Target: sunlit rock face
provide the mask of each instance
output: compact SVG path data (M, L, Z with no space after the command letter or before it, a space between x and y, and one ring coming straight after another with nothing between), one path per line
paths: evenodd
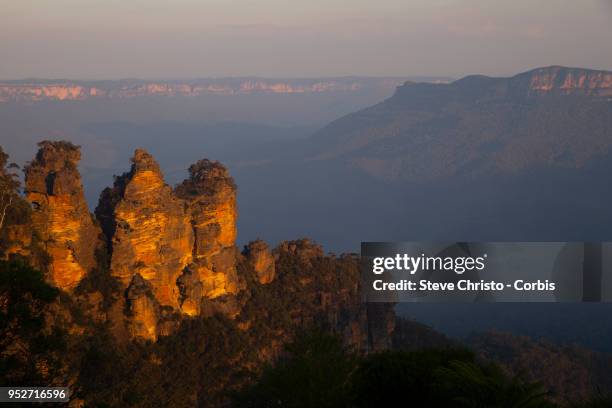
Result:
M77 166L81 156L78 147L66 142L55 142L45 141L38 144L40 148L35 158L25 169L25 190L27 200L31 203L33 210L32 218L34 229L39 236L43 247L49 255L48 276L49 281L59 288L70 291L75 288L86 275L95 265L95 249L98 244L99 232L93 221L85 200L80 176Z
M102 224L111 249L110 273L127 287L136 275L149 282L156 299L161 305L179 308L179 291L176 282L186 265L190 262L194 239L190 222L183 202L175 197L170 187L165 184L159 166L152 156L143 150L137 150L134 155L131 171L117 178L113 187L104 191L96 213Z
M13 225L2 234L5 240L28 249L33 242L41 241L50 259L48 277L53 284L67 291L79 286L71 295L84 313L100 324L107 324L110 332L121 341L138 340L155 341L161 336L172 335L187 317L207 317L220 314L235 320L239 328L245 330L268 314L258 302L285 290L299 295L300 301L294 304L295 297L283 308L295 326L308 326L321 318L359 349L367 343L369 332L381 333L379 342L383 347L387 325L365 329L366 310L359 300L358 261L350 257L325 257L321 247L308 239L283 242L271 252L265 241L257 240L249 243L241 256L235 245L237 210L235 185L226 168L217 162L202 160L189 167L189 177L173 190L165 183L159 165L145 150L135 150L130 170L115 179L113 186L102 191L96 214L101 229L94 223L85 201L77 166L80 156L78 147L66 142L42 142L37 156L26 169L26 195L33 208L32 222L36 234L28 234L27 225ZM279 355L282 343L291 338L293 329L287 327L280 331L274 329L274 340L270 346L257 351L265 359ZM255 308L245 308L250 298L256 299ZM71 329L83 333L84 328L76 324Z
M128 319L128 329L132 338L140 338L155 341L158 335L158 323L160 315L160 307L158 302L153 293L153 289L150 283L137 273L132 279L126 293Z
M249 243L244 249L243 254L256 272L260 284L269 284L274 280L275 274L275 260L267 244L261 240L257 240Z
M130 171L117 178L112 188L104 189L96 213L105 235L110 256L110 274L119 281L125 290L128 313L128 331L132 336L153 339L164 331L160 311L191 316L221 312L231 317L237 313L237 304L227 297L236 294L242 287L236 271L237 251L235 246L236 234L236 187L227 170L219 163L203 160L190 167L190 176L174 190L165 183L159 166L152 156L143 150L136 150Z
M231 295L237 293L240 285L236 270L236 262L237 250L235 246L237 210L236 201L236 187L226 168L217 162L210 161L205 159L193 164L189 169L190 177L175 189L177 196L184 200L189 209L195 240L193 248L193 257L189 269L196 274L202 284L202 293L205 298L212 299L225 295Z
M189 97L211 95L221 95L226 96L252 94L317 94L331 92L356 92L369 87L378 87L391 90L402 83L404 79L398 78L364 79L356 78L321 79L314 78L301 80L259 79L202 79L186 81L156 81L128 80L96 82L86 81L56 81L42 80L10 82L0 82L0 103L16 102L29 103L44 101L82 101L96 99L122 99L144 97Z
M552 94L550 93L566 95L608 96L612 95L612 72L553 66L554 67L539 68L523 75L528 76L529 86L528 84L529 93L533 95Z

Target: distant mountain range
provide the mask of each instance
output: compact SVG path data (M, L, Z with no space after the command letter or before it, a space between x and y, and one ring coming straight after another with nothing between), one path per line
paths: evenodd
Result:
M355 246L359 240L404 241L585 241L612 241L612 150L612 72L553 66L535 69L509 78L471 76L446 84L407 83L399 87L393 96L376 105L345 116L327 125L299 148L303 168L282 175L299 186L272 201L275 207L252 215L260 222L267 222L266 214L292 214L283 221L304 220L299 227L313 237ZM497 328L538 337L543 336L564 343L576 343L608 352L612 327L610 304L497 304L484 307L480 304L440 305L400 304L398 312L425 322L444 332L462 336L471 332ZM316 176L318 183L307 183ZM299 200L290 198L299 193Z
M553 66L528 71L510 78L494 78L483 76L469 76L450 83L440 84L408 82L398 88L392 97L379 104L346 116L323 128L312 140L310 159L322 161L329 160L339 161L363 170L369 174L390 181L426 181L467 174L481 174L514 173L538 166L572 168L581 168L591 160L609 151L612 144L612 72Z
M246 77L242 78L208 78L189 80L145 80L135 79L95 81L55 80L33 79L10 81L0 81L0 102L27 102L77 100L108 98L129 98L149 96L186 96L190 97L206 95L239 95L263 93L276 94L301 94L335 92L355 92L373 88L393 89L407 80L414 80L430 82L448 82L450 78L436 77L384 77L380 78L364 77L316 78L296 79Z

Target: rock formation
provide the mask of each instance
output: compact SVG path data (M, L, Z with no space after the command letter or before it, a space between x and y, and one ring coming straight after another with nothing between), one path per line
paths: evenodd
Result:
M159 304L178 308L179 291L176 283L179 276L190 261L193 238L190 223L183 202L175 197L170 187L165 184L158 163L144 150L137 150L134 155L131 171L116 179L113 188L107 188L102 194L100 204L96 211L108 241L111 253L110 271L112 276L117 278L125 288L138 276L150 283L154 295Z
M49 262L47 274L49 281L59 288L69 291L75 288L91 269L95 267L95 250L98 243L99 231L93 221L85 200L79 172L77 166L80 159L80 152L78 147L67 142L55 142L46 141L39 143L40 149L35 158L25 169L25 191L27 200L31 203L33 209L32 218L33 227L40 239L49 257Z
M612 72L592 70L576 68L569 68L558 66L539 68L516 77L517 82L524 80L528 81L528 93L531 95L542 95L546 94L569 95L608 96L612 95Z
M79 148L67 142L42 142L37 156L26 168L26 196L33 209L32 223L2 230L3 246L12 250L8 243L26 241L28 228L35 231L32 241L40 242L49 259L47 275L54 285L70 292L83 313L99 323L106 323L118 340L141 339L155 341L161 336L174 335L185 318L221 314L234 321L239 330L255 329L256 336L265 335L267 340L257 346L257 352L264 361L278 354L299 327L309 327L317 321L342 334L348 343L360 349L381 349L388 346L389 322L393 317L388 310L370 310L360 301L358 260L353 257L325 256L322 247L307 239L283 242L273 250L262 240L250 241L241 255L236 247L237 189L227 169L218 162L201 160L189 167L189 177L173 189L165 183L160 167L151 155L140 149L135 151L129 171L115 178L113 186L102 191L96 213L101 230L94 222L86 204L77 165L80 158ZM382 321L378 326L366 324L368 315L380 317ZM107 250L107 257L94 257L97 248ZM74 323L71 330L87 330ZM32 258L27 251L21 254Z
M153 340L157 339L158 333L158 326L160 315L160 306L153 292L153 289L150 283L137 273L133 277L129 286L126 292L127 307L129 320L128 325L129 332L132 337L139 337Z
M103 191L96 213L107 240L110 257L110 274L127 290L125 300L130 314L129 318L130 334L154 340L158 333L159 307L167 307L190 316L200 315L203 301L237 294L240 285L236 270L236 188L226 169L220 163L203 160L190 167L190 177L173 191L164 181L159 166L150 154L142 150L136 150L130 171L115 179L114 186ZM231 316L237 312L224 301L221 308L212 307L211 312L222 311Z
M263 284L267 284L273 281L275 276L275 260L266 243L260 239L249 243L244 249L243 253L255 271L257 275L259 283Z
M354 255L343 255L339 257L324 254L322 247L309 239L282 242L272 251L275 261L275 278L268 284L263 286L263 290L271 290L267 293L291 293L288 297L274 300L283 303L283 310L290 316L297 327L308 327L314 324L321 324L342 336L346 342L357 350L370 351L386 350L390 347L395 317L393 313L393 305L384 303L370 304L362 302L361 289L360 266L359 258ZM248 246L245 252L245 259L253 268L253 260L249 259ZM370 318L378 320L371 323ZM275 355L273 349L270 354Z
M285 252L296 257L301 261L309 265L310 265L313 258L322 257L324 254L322 247L309 239L306 238L292 241L283 241L275 251L275 256L278 258L280 252Z
M192 264L188 268L196 274L202 284L203 297L213 299L223 295L233 295L239 290L239 282L236 272L236 259L237 251L235 246L237 210L236 205L236 187L226 168L219 163L207 160L200 160L189 168L190 177L176 188L177 196L185 200L188 206L195 240L193 248Z

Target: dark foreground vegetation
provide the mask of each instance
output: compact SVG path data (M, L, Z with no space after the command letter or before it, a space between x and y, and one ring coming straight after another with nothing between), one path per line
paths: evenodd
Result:
M539 383L527 381L521 376L508 375L498 364L480 361L470 350L462 348L431 349L407 352L401 351L388 351L365 356L356 354L346 348L338 337L319 331L311 331L286 347L286 355L275 364L266 368L257 383L243 390L234 397L234 404L241 407L363 407L405 406L424 407L554 407L566 406L577 407L612 407L612 398L598 395L589 400L573 404L560 405L554 402L549 392Z
M62 330L59 324L44 322L49 306L58 311L71 309L61 292L46 284L41 273L19 261L1 261L0 269L0 385L71 386L75 403L99 407L135 406L140 407L169 406L304 407L364 407L395 406L405 400L405 406L486 407L612 407L611 398L595 392L591 399L574 404L557 402L546 388L519 375L511 375L498 364L482 359L466 348L449 343L444 347L406 351L390 351L368 354L357 352L346 345L340 336L319 328L298 332L274 361L258 369L253 352L260 346L231 320L218 316L188 321L175 335L164 337L157 342L117 343L103 326L94 328L87 334Z

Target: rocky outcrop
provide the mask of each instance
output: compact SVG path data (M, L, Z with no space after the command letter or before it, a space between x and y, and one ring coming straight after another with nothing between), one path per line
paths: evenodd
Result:
M133 277L129 286L126 292L127 310L129 319L128 322L128 327L131 337L138 337L152 340L156 340L158 335L158 324L160 316L160 307L150 283L137 273Z
M569 68L558 66L550 66L552 67L539 68L517 76L516 78L528 80L528 93L531 95L543 95L547 94L568 95L601 96L612 96L612 72L592 70L576 68Z
M348 343L362 350L386 348L390 311L379 312L376 316L384 321L379 326L367 325L367 316L372 313L360 300L358 260L353 257L326 256L321 246L308 239L283 242L272 251L263 240L255 240L246 245L241 255L236 247L237 189L227 169L217 162L202 159L189 168L189 177L173 189L165 183L160 167L150 154L141 149L135 150L130 170L115 179L113 186L102 191L96 213L101 229L94 223L85 201L77 165L80 158L79 148L67 142L42 142L36 158L26 169L26 196L33 209L31 227L36 232L28 237L28 224L2 230L2 244L13 242L40 241L49 258L48 277L54 285L72 293L74 302L91 321L107 325L117 340L141 339L155 341L161 336L173 335L188 317L221 315L233 320L239 330L255 330L256 336L266 335L256 350L263 360L279 354L284 342L290 340L300 327L309 327L318 322L343 335ZM93 256L104 243L108 256ZM87 329L74 323L70 329L82 332Z
M276 258L278 259L280 253L287 253L295 257L306 264L311 266L311 261L316 258L324 256L324 252L321 246L307 238L291 241L285 241L279 244L279 245L274 252Z
M25 191L27 200L31 203L33 209L32 216L33 227L49 257L49 263L47 272L48 280L61 289L69 291L75 288L91 269L96 266L95 253L99 237L99 230L94 224L85 200L80 176L77 166L80 159L80 152L78 147L67 142L55 142L45 141L38 144L40 148L35 158L25 169Z
M177 283L179 290L179 303L182 312L190 316L194 316L200 314L203 295L203 285L196 273L189 269L185 269L182 275L178 278Z
M244 249L243 254L253 268L257 275L259 283L264 284L268 284L274 280L275 274L275 260L266 243L260 239L249 243Z
M365 303L362 299L359 256L353 255L344 255L337 257L331 254L325 255L321 246L308 239L281 242L272 252L275 260L275 275L272 281L264 285L258 282L257 296L274 297L272 303L292 320L294 327L310 327L314 325L321 325L341 335L345 341L357 350L366 351L374 351L390 349L395 317L392 304L383 303L371 304ZM255 270L253 259L249 259L248 248L251 244L245 250L245 261L259 278L260 274ZM286 331L278 334L279 339L288 335ZM272 348L267 352L272 355L279 351ZM260 241L255 247L264 247ZM264 307L263 316L269 313ZM251 322L251 326L259 324ZM282 293L288 295L278 296Z
M159 332L160 306L190 316L200 315L205 301L207 313L222 312L231 316L238 312L226 306L234 303L220 297L236 295L241 287L236 268L236 188L226 169L220 163L203 160L190 167L190 177L174 190L165 183L159 165L145 150L136 150L130 171L116 179L113 187L104 190L96 211L108 243L110 258L110 273L127 291L126 299L130 310L129 330L134 336L155 339ZM144 286L151 294L145 296ZM220 298L219 304L210 302Z
M101 201L96 212L106 235L111 253L110 271L112 276L117 278L126 288L136 275L149 282L158 304L179 308L179 290L176 283L183 270L191 260L191 250L193 246L193 236L189 218L183 202L175 197L171 189L164 181L159 166L152 156L143 150L136 150L132 162L132 170L116 179L113 187L105 190L102 194Z
M237 210L236 201L236 187L226 168L219 163L207 160L200 160L189 168L190 177L176 188L176 194L187 203L189 213L193 230L194 238L192 261L188 268L197 275L202 285L203 296L210 299L225 295L232 295L238 292L240 283L236 271L237 250L235 246Z

